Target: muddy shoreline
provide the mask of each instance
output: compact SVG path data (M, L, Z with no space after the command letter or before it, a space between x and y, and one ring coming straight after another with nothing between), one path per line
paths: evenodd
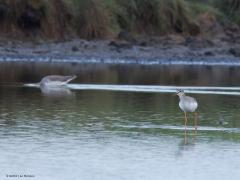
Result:
M200 65L229 65L240 66L240 37L238 38L231 39L224 37L220 37L210 40L205 38L174 36L166 36L157 38L138 40L138 42L132 42L117 39L88 41L80 39L75 39L61 42L57 41L40 42L4 41L0 41L0 62L55 62L84 63L100 63L123 64L164 64L168 65L173 64Z

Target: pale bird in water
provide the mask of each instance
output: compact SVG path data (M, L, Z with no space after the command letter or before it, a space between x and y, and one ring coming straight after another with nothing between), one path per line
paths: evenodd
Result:
M41 85L39 86L56 86L54 87L63 86L65 85L77 77L76 75L70 76L54 75L50 75L46 76L43 78L42 79L39 84Z
M178 90L177 93L178 97L179 95L180 102L179 100L179 105L180 109L184 112L185 124L185 131L186 129L188 119L187 117L187 113L191 112L191 113L196 111L196 110L198 106L198 104L195 98L188 96L186 96L183 90ZM194 121L195 127L195 131L197 128L197 113L195 113L195 117Z

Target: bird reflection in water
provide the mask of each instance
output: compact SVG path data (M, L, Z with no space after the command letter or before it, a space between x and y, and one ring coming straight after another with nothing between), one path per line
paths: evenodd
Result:
M197 130L194 129L193 133L190 133L186 130L184 130L183 139L179 142L178 147L178 151L177 149L176 155L177 157L181 157L185 155L185 153L186 153L193 150L195 146L196 142L196 138Z
M68 88L64 86L58 86L54 87L46 86L40 86L41 92L45 97L57 98L70 97L74 97L75 94Z
M192 137L192 141L190 142L189 143L189 139L188 135L189 136L188 130L185 129L184 132L184 141L183 141L185 145L189 144L190 143L195 143L197 133L197 129L194 129L192 135L191 133Z

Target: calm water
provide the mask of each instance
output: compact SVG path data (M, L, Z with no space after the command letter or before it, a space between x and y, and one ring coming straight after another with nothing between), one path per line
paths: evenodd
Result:
M177 66L145 66L89 65L82 65L72 64L64 66L60 64L30 64L2 63L0 67L0 138L0 179L6 179L77 180L81 179L88 180L142 180L152 180L161 179L174 180L178 179L191 180L213 179L226 180L238 180L240 176L240 112L240 97L231 95L191 94L198 99L200 105L199 128L196 134L192 129L193 119L190 115L189 130L185 136L183 124L183 115L178 107L178 99L169 93L140 92L68 89L54 90L46 90L22 86L21 82L38 82L45 74L78 74L78 79L73 83L110 84L171 85L218 86L238 86L240 68L235 67ZM35 177L21 178L7 178L6 175L31 175ZM219 121L224 121L220 125Z

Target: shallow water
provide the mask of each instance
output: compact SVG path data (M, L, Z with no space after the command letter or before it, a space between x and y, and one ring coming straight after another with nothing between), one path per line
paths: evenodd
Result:
M195 180L210 179L239 179L240 155L240 98L237 93L234 96L228 93L233 91L239 93L240 89L214 89L223 94L196 94L202 89L196 88L192 90L192 96L196 97L199 103L199 126L198 131L194 133L193 122L193 116L190 116L188 130L185 137L183 122L183 115L178 106L178 98L171 95L172 90L165 87L165 91L133 92L134 88L139 90L138 84L144 89L151 87L146 85L154 85L155 89L163 85L218 87L238 87L237 78L240 69L235 67L215 67L165 66L131 66L103 65L99 67L92 65L61 65L33 64L29 65L21 64L2 64L1 78L0 95L0 179L9 179L5 175L34 175L26 179L56 180L77 179L91 180L96 179L103 180L122 179L136 180L143 179L166 179L171 180L180 179ZM70 89L41 89L33 87L25 87L22 83L37 83L42 75L49 74L78 74L79 78L74 81L75 85L70 85ZM117 84L116 88L124 88L121 84L130 84L130 90L125 88L125 91L99 90L102 84ZM80 83L94 84L95 89L84 88ZM10 69L14 72L9 75Z

